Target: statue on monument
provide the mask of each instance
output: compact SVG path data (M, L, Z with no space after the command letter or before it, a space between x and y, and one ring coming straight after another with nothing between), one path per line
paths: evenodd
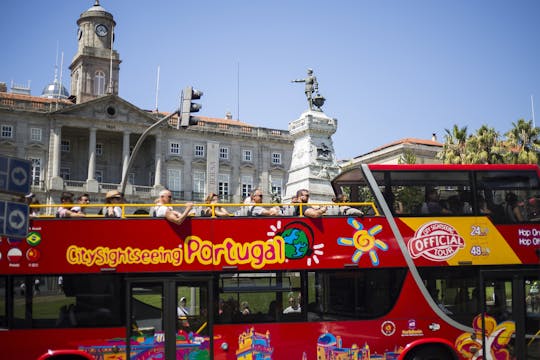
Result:
M301 82L305 83L305 94L307 98L310 110L322 111L321 107L324 104L325 98L320 95L318 89L318 83L316 78L313 74L313 70L308 68L307 73L307 77L304 79L295 79L290 82L297 83L301 83ZM317 108L319 109L314 109L314 104Z

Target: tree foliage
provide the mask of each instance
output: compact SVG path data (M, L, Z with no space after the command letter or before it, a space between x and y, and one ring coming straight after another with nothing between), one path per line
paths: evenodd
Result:
M454 125L452 129L445 129L445 133L443 148L436 156L447 164L490 164L505 163L538 164L540 157L540 129L532 125L532 120L526 122L523 118L517 121L512 123L512 127L502 138L500 133L493 128L483 124L474 134L467 135L467 126L461 127Z

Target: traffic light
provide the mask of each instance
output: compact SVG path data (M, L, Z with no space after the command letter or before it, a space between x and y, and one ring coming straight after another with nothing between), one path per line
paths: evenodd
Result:
M197 100L201 98L204 92L195 89L191 86L187 86L183 91L182 96L182 102L179 125L182 127L187 127L191 125L196 125L198 122L198 118L191 116L191 113L198 112L202 107L202 105L197 103L193 103L192 100Z

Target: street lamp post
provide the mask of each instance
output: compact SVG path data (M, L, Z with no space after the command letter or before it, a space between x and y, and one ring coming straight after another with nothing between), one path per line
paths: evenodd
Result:
M167 121L175 115L180 113L178 108L177 110L161 119L156 122L146 129L139 138L129 158L128 163L125 169L125 171L122 177L121 187L120 192L124 195L127 182L127 177L130 169L132 165L134 159L139 149L149 133L158 126L162 124Z

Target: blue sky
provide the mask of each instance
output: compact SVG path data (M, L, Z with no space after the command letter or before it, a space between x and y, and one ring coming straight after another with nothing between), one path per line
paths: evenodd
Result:
M467 126L472 133L484 123L505 134L519 118L532 119L531 95L540 117L540 0L503 1L499 0L367 0L333 1L277 0L267 1L245 0L204 0L191 2L174 0L101 0L100 4L113 15L117 24L115 47L121 58L119 96L143 109L155 109L157 69L160 68L158 108L163 111L176 110L182 87L191 85L203 91L201 116L222 117L230 110L234 118L258 126L285 130L307 107L302 84L290 83L292 79L306 77L306 68L313 68L318 79L320 93L327 99L323 110L327 115L338 119L338 128L333 138L337 159L346 159L366 153L381 145L407 137L430 139L433 132L443 140L444 131L454 125ZM45 85L53 80L58 47L64 53L63 82L69 91L69 66L77 47L77 20L80 14L92 6L95 0L27 0L6 2L2 8L0 31L3 35L0 59L0 81L26 84L31 79L32 95L39 95Z

